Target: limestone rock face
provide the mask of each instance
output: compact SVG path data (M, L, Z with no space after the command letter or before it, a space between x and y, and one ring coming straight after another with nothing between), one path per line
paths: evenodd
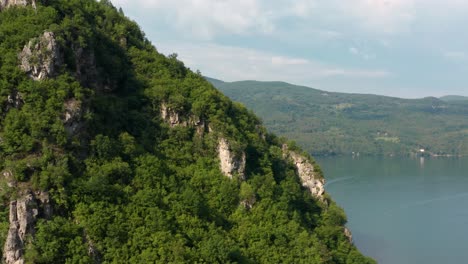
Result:
M353 243L353 237L351 232L346 226L344 229L344 233L346 237L347 237L349 242L352 243Z
M240 178L241 180L245 180L245 176L246 156L244 152L240 153L240 154L233 152L229 143L226 139L220 137L218 144L218 153L220 161L220 167L223 174L231 179L236 173Z
M171 126L169 127L183 126L187 126L187 122L186 121L182 121L180 116L178 112L173 109L169 107L168 107L166 103L162 103L161 106L160 110L161 114L161 118L165 121Z
M238 153L234 152L229 142L224 138L220 138L218 142L218 153L220 161L220 168L223 174L231 179L234 175L238 175L241 180L245 180L245 176L246 156L244 152ZM214 131L207 121L194 115L184 115L173 109L163 102L160 106L160 111L161 119L165 121L172 128L180 126L183 127L191 127L195 128L198 135L202 136L206 133L211 133Z
M24 47L22 51L19 55L20 63L20 68L25 72L33 79L37 81L43 80L50 77L54 77L63 61L63 56L56 41L54 33L50 32L44 32L44 34L38 38L33 39L26 45Z
M0 0L0 11L7 8L14 6L23 6L32 5L35 9L36 7L36 1L34 0Z
M289 150L287 145L285 144L282 149L283 149L283 156L291 160L295 166L302 183L302 185L308 189L314 197L322 199L325 189L324 190L325 180L322 178L318 178L314 171L314 167L308 159L302 155L295 152Z
M211 132L207 122L201 118L194 115L192 115L185 117L175 110L169 107L166 103L162 103L160 109L161 118L172 127L183 126L181 127L186 127L190 126L195 128L198 135L202 135L206 132Z
M3 104L3 108L5 112L5 113L14 108L19 109L23 106L24 102L24 101L21 95L17 90L13 90L7 97Z
M11 170L6 170L2 172L2 175L5 179L8 187L11 188L16 187L17 185L17 183L15 179L14 178L13 174Z
M67 131L68 135L73 135L77 133L83 126L82 117L82 111L81 102L73 98L64 102L65 113L64 114L63 120L65 127L66 132Z
M49 200L48 193L40 192L33 193L29 191L16 200L10 202L10 206L9 221L10 225L3 251L3 259L6 264L24 264L24 248L27 242L26 240L29 235L33 236L35 232L35 224L39 215L42 214L46 217L52 215L52 209Z

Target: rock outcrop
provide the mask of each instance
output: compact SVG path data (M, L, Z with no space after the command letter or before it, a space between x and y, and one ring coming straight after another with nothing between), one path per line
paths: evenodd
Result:
M245 176L246 156L244 152L237 153L233 151L229 142L224 138L220 138L218 142L218 154L220 161L220 168L223 174L231 179L236 174L241 180L245 180ZM195 128L198 135L202 136L206 133L211 133L213 130L207 121L194 115L185 115L173 109L163 102L160 106L160 113L161 119L165 121L172 128L180 126L181 127L191 127Z
M17 199L10 202L10 206L9 221L10 225L3 252L3 259L5 264L20 264L24 263L24 248L28 241L27 240L29 236L33 236L35 232L35 224L39 216L46 218L50 217L52 214L52 207L51 207L48 194L43 192L38 192L34 193L30 191L26 191Z
M23 6L32 5L34 9L35 7L36 9L36 1L34 0L0 0L0 11L13 6Z
M241 200L240 203L244 208L248 210L252 209L255 203L256 203L256 199L255 195L252 195L251 197Z
M353 243L353 237L351 231L346 227L344 227L344 233L346 237L347 237L349 242L352 243Z
M16 182L14 178L13 177L13 172L12 174L11 170L6 170L2 172L2 175L6 182L8 187L13 188L11 187L16 187Z
M33 79L37 81L56 76L59 68L63 62L63 55L56 41L54 33L45 31L42 36L30 40L28 44L24 46L23 51L19 54L20 68L25 72Z
M244 152L237 153L233 151L229 142L224 138L220 138L218 142L218 154L220 161L220 168L222 173L229 178L233 178L236 174L241 180L245 180L245 176L246 156ZM194 115L185 115L173 109L163 102L160 106L160 113L161 119L165 121L172 128L180 126L181 127L191 127L195 128L198 135L202 136L206 133L210 133L214 131L205 120Z
M218 153L220 161L220 167L223 174L231 179L234 175L238 175L241 180L245 180L245 175L246 157L245 152L237 153L232 150L231 146L227 140L223 138L220 138L218 144Z
M172 108L168 107L166 103L162 103L160 108L161 118L165 121L171 126L169 127L183 126L187 126L187 122L182 120L180 114Z
M63 121L65 129L66 130L68 135L74 135L83 127L82 116L82 111L81 102L73 98L64 102L65 113L64 114Z
M298 153L289 150L288 146L285 143L282 148L284 157L291 160L295 166L298 174L301 180L303 186L309 190L313 196L321 200L325 191L324 187L325 183L324 179L317 176L314 170L314 167L309 160L309 159Z
M93 241L92 241L88 235L85 235L85 239L88 245L88 254L94 261L94 263L101 263L101 256Z
M166 123L168 123L170 127L175 127L179 126L186 127L190 126L195 128L198 135L202 135L206 132L211 130L210 129L207 122L201 118L193 115L186 117L177 111L168 106L166 103L162 103L160 107L160 111L161 117Z
M6 101L4 101L3 106L4 113L8 112L9 110L14 108L19 109L23 106L24 102L24 101L20 93L15 89L7 96Z

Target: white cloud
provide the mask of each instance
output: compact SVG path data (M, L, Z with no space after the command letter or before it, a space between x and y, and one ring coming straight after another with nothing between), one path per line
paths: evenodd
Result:
M306 17L313 14L313 10L317 8L317 6L318 6L316 2L312 0L297 0L292 2L291 14L294 15L301 17Z
M209 39L218 34L241 34L253 31L265 33L271 33L274 29L274 25L270 20L270 12L261 8L259 0L136 0L132 1L126 0L114 0L113 3L118 6L129 7L141 7L141 13L147 12L156 17L164 17L169 25L175 25L178 30L182 32L186 32L202 38Z
M415 18L415 5L414 0L358 0L354 1L346 1L346 4L342 6L353 15L350 18L356 21L362 29L379 34L392 34L409 31L411 24Z
M424 14L429 16L450 18L453 13L466 15L467 0L362 0L329 0L325 1L315 0L297 0L293 1L281 0L134 0L112 0L115 5L128 9L132 8L142 14L159 18L164 17L169 27L174 26L179 32L191 34L205 39L209 39L224 34L272 34L283 23L283 19L306 21L312 31L324 25L332 32L341 32L345 29L351 29L353 34L392 35L410 32L418 18Z
M351 54L357 56L361 57L362 59L367 60L375 59L376 57L376 55L371 53L366 52L364 49L363 47L363 49L352 46L348 49ZM361 44L361 46L365 46L363 45Z
M364 29L380 32L395 32L404 28L414 18L410 13L414 0L356 0L352 1L332 0L325 2L314 0L300 0L292 1L278 0L274 1L266 0L132 0L113 0L114 4L125 8L136 7L141 7L141 12L150 12L154 16L165 16L169 23L177 25L178 29L207 39L220 34L271 33L282 18L298 18L312 21L317 18L329 16L337 17L346 23L356 24Z
M271 59L271 61L274 66L278 66L283 67L283 66L300 65L306 65L311 63L307 60L303 59L291 58L279 56L273 56Z
M349 50L350 53L355 55L359 54L359 50L358 49L354 47L350 47Z
M448 59L453 60L459 61L460 60L464 60L468 58L467 56L468 56L466 52L458 51L445 51L443 54L444 57Z
M356 70L350 69L344 70L346 69L335 68L337 69L329 69L323 70L323 76L329 77L338 76L350 78L383 78L388 77L392 75L390 72L383 70Z
M197 45L185 44L173 44L175 45L158 46L159 50L168 54L174 52L178 53L181 60L193 69L199 69L204 75L229 81L234 81L251 79L267 81L279 80L308 85L318 80L337 77L350 79L357 78L367 78L372 79L389 77L393 74L384 70L373 70L349 68L340 67L336 65L330 65L301 58L296 58L250 49L210 44Z
M465 85L467 76L460 73L468 60L468 51L463 51L468 45L468 40L462 26L468 22L468 0L251 0L110 0L117 6L122 6L125 12L140 23L151 40L166 53L177 52L185 63L194 69L199 69L206 75L229 80L251 79L264 80L280 80L308 85L313 84L325 89L332 87L352 87L361 91L367 86L369 90L392 86L392 92L399 87L417 86L421 94L427 94L428 88L447 87L447 82L452 87ZM222 45L256 47L257 50L237 47L227 47ZM401 95L408 90L401 88Z

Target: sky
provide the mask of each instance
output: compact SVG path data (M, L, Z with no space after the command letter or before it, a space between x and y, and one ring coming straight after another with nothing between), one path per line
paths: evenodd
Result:
M223 0L111 0L116 7L121 7L126 15L139 24L149 40L164 54L177 53L180 60L193 70L200 70L203 75L226 81L252 80L267 81L283 81L329 91L377 94L409 98L450 95L454 94L468 96L468 1L463 0Z

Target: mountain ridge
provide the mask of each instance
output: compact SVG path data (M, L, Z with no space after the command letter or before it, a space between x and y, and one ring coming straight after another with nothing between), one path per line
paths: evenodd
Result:
M428 97L417 99L408 99L377 95L329 92L282 82L271 82L242 81L238 82L213 83L232 99L243 103L251 109L262 118L268 128L280 135L294 139L309 152L318 155L330 155L341 154L348 155L360 153L366 155L420 155L420 148L428 151L423 155L446 156L464 156L468 155L466 135L468 124L465 117L468 113L468 105L462 101L447 101L434 97Z
M447 96L443 96L439 98L439 99L450 102L451 101L467 101L468 99L468 97L467 96L453 95L445 95Z
M345 228L346 216L324 190L324 179L320 168L311 157L293 143L268 132L257 117L240 104L231 101L197 73L191 71L173 54L166 57L157 51L135 22L130 20L108 0L53 0L31 1L1 1L0 20L0 219L0 244L3 262L8 264L37 263L281 263L376 263L371 259L363 256L352 243L349 231Z
M205 79L211 83L227 84L234 85L242 83L258 83L283 84L288 86L292 86L296 88L305 88L325 93L332 93L354 95L366 95L380 97L391 98L403 100L411 100L434 99L438 99L444 101L449 101L468 100L468 96L458 95L447 95L438 97L436 96L427 96L415 98L407 98L395 96L378 94L370 93L346 92L335 92L331 91L323 90L305 85L294 84L284 81L267 81L249 80L229 81L225 81L208 76L204 76Z

